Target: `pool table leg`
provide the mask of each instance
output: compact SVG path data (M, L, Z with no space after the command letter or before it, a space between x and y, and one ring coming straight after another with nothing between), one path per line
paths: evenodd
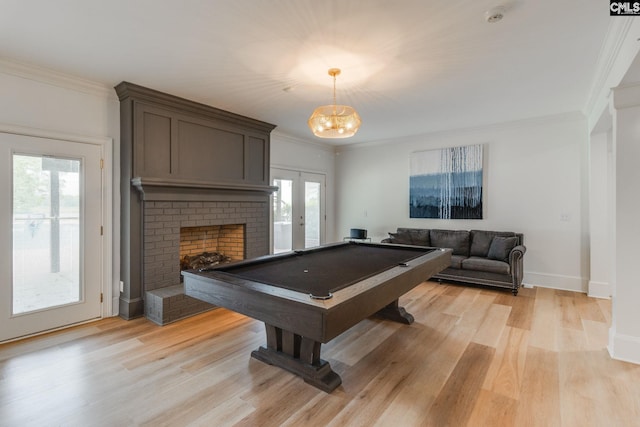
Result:
M265 323L267 340L267 347L260 347L251 353L252 357L265 363L280 367L303 378L308 383L328 393L332 391L342 383L341 377L331 369L330 364L320 358L321 343L280 328Z
M399 306L397 298L396 300L377 312L376 314L386 319L406 324L412 324L414 321L414 317L403 308Z

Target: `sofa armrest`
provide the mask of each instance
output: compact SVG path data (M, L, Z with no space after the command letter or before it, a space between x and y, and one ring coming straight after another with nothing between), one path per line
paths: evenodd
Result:
M526 252L526 247L523 245L518 245L512 249L509 255L509 264L513 283L513 287L515 291L521 286L523 278L523 257Z
M523 257L526 252L526 247L523 245L516 245L511 251L509 255L509 264L512 265L519 260L522 260Z

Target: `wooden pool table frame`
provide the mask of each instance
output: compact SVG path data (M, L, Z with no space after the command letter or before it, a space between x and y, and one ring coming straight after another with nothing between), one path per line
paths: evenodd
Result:
M398 305L398 298L421 283L450 265L451 249L437 249L406 262L404 266L399 265L334 292L332 298L324 300L312 299L308 294L249 280L216 270L204 272L190 271L183 272L186 295L226 308L264 322L266 329L267 347L261 347L251 353L253 357L266 363L278 366L300 376L307 382L326 392L331 392L341 384L342 380L320 356L321 343L326 343L362 320L376 313L392 320L408 324L413 323L413 317ZM348 242L329 245L302 251L325 250L329 247L354 244L380 246L389 244L359 243ZM244 261L240 263L262 262L292 255L284 253Z

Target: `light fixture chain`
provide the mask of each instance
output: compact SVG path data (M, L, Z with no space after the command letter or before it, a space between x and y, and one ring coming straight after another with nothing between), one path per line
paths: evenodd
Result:
M337 113L336 88L336 75L334 72L333 77L333 99L334 111L334 115L338 114Z

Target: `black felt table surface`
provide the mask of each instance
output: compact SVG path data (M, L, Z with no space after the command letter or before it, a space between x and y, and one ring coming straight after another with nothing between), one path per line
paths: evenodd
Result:
M434 249L368 245L358 244L348 244L311 251L307 251L265 261L223 268L220 270L246 279L292 290L307 293L316 296L324 296L401 264L432 251Z

